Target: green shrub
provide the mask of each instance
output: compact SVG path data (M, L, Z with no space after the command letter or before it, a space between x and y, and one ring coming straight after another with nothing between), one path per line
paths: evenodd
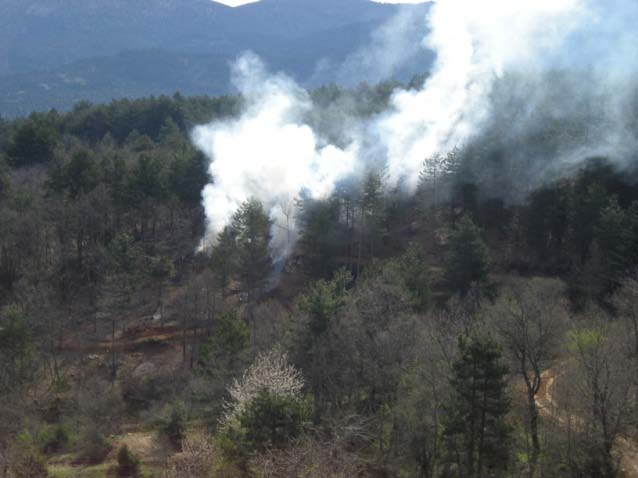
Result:
M81 448L79 451L76 462L87 465L95 465L103 462L111 450L112 446L103 434L96 429L90 429L83 434L81 438Z
M117 460L116 475L121 478L132 478L141 476L140 473L140 463L138 457L136 456L128 449L127 445L122 445L118 451Z
M215 363L222 359L233 361L237 359L242 352L247 348L250 340L250 332L247 325L238 315L237 311L233 310L224 314L217 322L215 333L208 339L204 343L200 351L200 362L205 365L211 363Z
M255 451L260 451L272 448L282 447L303 433L310 422L311 412L310 408L305 400L296 396L272 394L265 390L257 395L234 421L228 424L221 441L221 446L227 454L236 455L247 455Z
M38 442L40 445L41 451L46 454L56 453L61 451L67 447L70 441L70 432L62 425L57 425L53 426L46 426L41 429L38 435Z
M165 408L164 414L159 423L159 430L160 434L166 437L175 448L180 449L182 441L185 437L187 427L188 415L186 408L183 403L176 403Z

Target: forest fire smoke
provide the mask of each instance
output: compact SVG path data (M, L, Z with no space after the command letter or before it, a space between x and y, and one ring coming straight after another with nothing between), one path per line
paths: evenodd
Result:
M439 0L433 6L427 19L423 19L424 35L422 46L436 52L436 59L428 79L421 89L398 89L393 93L388 110L371 118L360 119L348 134L349 147L344 148L326 143L321 131L316 131L304 121L314 107L306 91L283 74L270 74L255 54L244 54L233 67L234 82L247 103L239 118L198 127L193 132L194 143L211 158L210 173L213 180L203 191L203 200L208 220L208 231L204 241L212 244L242 202L253 196L261 201L279 227L273 227L273 249L280 255L286 255L280 233L285 204L290 204L304 193L317 199L330 195L339 181L365 169L365 165L380 159L387 166L388 187L400 187L410 193L415 191L424 159L461 147L481 130L494 114L493 96L495 84L510 72L526 74L535 89L528 99L530 110L545 99L534 80L553 69L574 67L569 62L587 61L594 49L604 55L604 66L613 72L614 56L622 56L624 65L636 72L635 63L625 61L635 37L621 19L636 17L637 7L629 0L614 0L608 3L583 0L542 0L514 2L507 0ZM518 125L507 125L513 130L527 128L527 117L523 111ZM607 75L600 84L590 85L590 89L608 90ZM582 50L575 54L574 42L579 42ZM556 111L565 110L564 105L556 104ZM602 28L601 17L606 25L615 25L610 28ZM594 46L590 36L602 44Z
M203 190L203 202L208 220L208 240L214 240L216 234L229 224L235 212L243 202L253 197L259 200L269 212L273 221L280 226L273 228L273 248L277 255L286 255L290 243L288 236L295 231L282 231L282 227L292 227L283 220L294 201L303 191L313 198L322 198L331 194L337 181L353 173L358 151L356 141L346 151L330 144L322 145L319 136L301 118L312 108L308 93L284 75L269 75L261 61L254 54L244 54L233 67L233 82L245 98L246 108L241 117L235 120L198 127L193 132L194 143L212 158L209 172L215 181Z
M414 191L424 158L446 153L456 146L460 146L478 130L489 114L489 97L494 79L503 75L504 71L519 65L533 66L543 51L550 51L557 48L577 22L584 11L578 0L545 0L529 2L513 2L509 0L445 0L437 2L429 18L430 32L424 41L425 46L434 50L438 56L432 73L421 91L398 90L393 97L391 111L381 117L375 126L377 135L385 143L390 181L394 184L404 181L409 191Z

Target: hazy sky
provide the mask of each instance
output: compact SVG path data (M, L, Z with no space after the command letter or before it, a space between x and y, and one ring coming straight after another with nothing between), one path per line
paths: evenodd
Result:
M259 1L260 0L212 0L217 2L222 3L229 6L234 7L242 5ZM380 3L414 3L412 4L421 3L425 3L432 0L371 0Z
M216 3L221 3L229 6L234 7L250 3L253 3L260 0L212 0L218 2Z

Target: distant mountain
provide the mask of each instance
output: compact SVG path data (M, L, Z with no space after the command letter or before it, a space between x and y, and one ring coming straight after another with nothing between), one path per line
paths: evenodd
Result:
M311 78L318 62L327 59L336 64L368 40L372 32L404 7L425 14L428 5L402 6L380 4L364 0L267 0L234 8L207 0L1 0L0 12L4 27L0 31L0 114L11 116L49 107L66 109L79 100L105 101L114 98L176 92L217 94L228 90L228 63L242 51L251 48L275 68L285 70L304 83ZM415 73L422 71L428 65L415 65Z

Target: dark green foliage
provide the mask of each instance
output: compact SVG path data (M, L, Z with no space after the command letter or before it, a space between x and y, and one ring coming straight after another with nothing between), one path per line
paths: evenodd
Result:
M367 245L365 253L371 257L375 256L375 247L380 245L379 243L382 239L385 231L384 224L385 220L384 215L384 209L385 203L383 187L383 173L372 169L366 176L363 182L360 203L360 234L359 241L361 242L360 247ZM358 254L361 255L361 249Z
M250 356L250 330L245 321L241 318L236 310L230 310L217 319L213 326L213 332L211 336L202 341L198 354L197 373L205 382L206 386L195 399L201 404L208 421L216 424L222 411L222 404L226 397L226 384L240 374Z
M592 242L595 238L596 226L600 219L601 212L607 205L608 197L604 187L600 182L586 182L581 179L576 185L574 191L571 215L569 225L570 225L569 248L573 259L578 264L583 264L587 259Z
M73 154L70 160L65 164L61 164L55 165L52 169L50 185L54 190L61 191L66 191L74 199L81 194L87 194L96 187L100 180L100 170L99 165L94 155L91 151L83 149Z
M112 446L103 434L99 432L96 428L91 428L83 433L79 442L80 446L80 450L78 452L76 462L85 465L95 465L103 462L111 450Z
M204 342L200 351L200 360L204 363L212 362L214 364L220 360L228 360L233 363L246 348L249 344L250 334L248 327L244 321L240 319L236 311L232 310L222 315L216 323L214 334Z
M635 245L638 237L635 218L637 190L603 158L589 160L580 172L571 180L565 180L544 187L532 193L526 210L525 225L527 242L535 257L534 264L542 270L564 275L568 283L571 297L576 304L581 306L592 300L605 304L626 275L638 265Z
M2 309L0 313L0 393L7 391L24 383L32 372L32 332L25 313L19 306L11 305Z
M157 135L157 142L164 146L168 146L174 149L177 149L181 146L185 146L183 139L184 139L179 127L175 122L171 116L167 116Z
M133 169L131 177L131 187L134 197L140 201L160 201L166 197L167 191L166 177L164 169L164 164L161 158L142 155L135 168Z
M234 443L235 451L242 455L246 455L254 451L263 450L274 447L282 447L296 438L308 427L310 416L310 409L307 403L301 398L284 395L277 395L262 391L252 400L245 410L238 418L238 426L232 426L228 432L228 437Z
M23 166L27 166L38 163L48 163L53 159L55 150L58 140L58 133L52 125L42 119L31 118L19 126L16 130L7 151L9 157L13 165L18 167Z
M308 329L310 345L321 335L326 331L330 323L344 306L346 297L347 287L352 280L351 274L347 271L342 269L336 272L332 280L328 281L324 280L319 280L312 286L310 290L302 299L300 304L300 308L308 317L308 321L307 325Z
M304 258L307 269L314 277L329 277L338 268L340 255L342 254L343 244L347 242L348 233L340 222L341 213L339 200L335 198L324 201L316 201L309 199L301 200L298 218L302 234L301 241L304 252Z
M0 153L0 200L6 199L10 192L11 188L11 183L9 173L9 166L7 160L4 155Z
M175 273L175 269L173 264L170 258L166 256L153 257L150 266L150 270L149 272L152 278L159 283L163 283L169 280Z
M177 449L181 449L181 445L186 435L188 418L188 413L184 403L176 403L169 406L164 410L164 414L159 423L158 429L161 435L167 438L173 447Z
M411 296L406 292L400 273L394 267L381 263L377 266L366 268L352 294L349 303L333 331L333 337L337 350L333 351L349 364L354 373L348 372L341 376L343 390L331 390L338 398L352 386L359 390L357 396L349 398L357 412L366 415L377 414L394 405L397 398L397 391L403 378L404 369L410 360L409 351L413 350L414 341L416 337L415 331L419 326L412 314ZM324 371L324 380L331 381L329 374Z
M309 383L309 387L315 399L315 412L320 415L328 396L325 365L325 354L330 354L332 335L338 319L347 303L348 296L347 287L352 283L352 276L348 271L341 269L336 272L333 278L329 281L322 279L314 283L300 301L299 308L303 315L303 319L300 323L297 332L296 351L297 361L302 364Z
M133 283L137 283L142 273L142 252L131 236L125 233L120 233L112 241L107 252L109 268L113 273L123 275L130 279Z
M129 180L130 172L126 162L121 156L111 154L104 157L101 161L101 167L104 184L108 189L114 205L118 212L122 212L126 210L131 206L130 202L132 197L132 193L129 188L130 178Z
M542 268L549 271L559 270L565 265L563 254L567 246L568 234L568 218L570 201L568 184L561 182L554 185L543 187L531 193L527 210L526 225L526 239L531 248L537 256L537 260Z
M416 243L411 243L408 247L407 251L401 256L398 262L401 277L405 287L409 294L418 312L425 312L431 304L431 280L429 268L423 247Z
M238 251L236 245L236 232L233 228L227 227L218 235L218 240L212 252L210 264L218 284L224 293L237 269L238 255Z
M250 199L244 203L232 218L232 223L219 233L218 242L213 251L211 262L211 266L221 288L225 290L234 277L241 282L242 290L247 296L247 302L252 303L256 297L262 290L270 273L273 265L269 248L271 236L270 229L272 224L262 204L255 199Z
M64 425L56 425L54 426L45 426L39 433L37 438L42 452L46 454L61 452L65 447L67 447L70 441L70 432Z
M102 140L106 134L110 134L119 143L124 142L131 131L136 131L140 134L159 141L168 137L174 138L175 126L182 134L187 132L188 127L201 122L210 121L211 117L228 115L234 111L238 99L231 97L210 98L202 97L185 97L181 95L170 97L164 96L134 100L116 100L107 105L93 106L87 103L78 103L73 111L63 116L62 126L65 132L72 134L92 143ZM167 126L173 134L168 135Z
M352 276L348 271L341 269L336 272L330 281L322 279L314 283L300 301L299 308L303 314L303 318L298 327L296 345L297 349L296 356L298 362L304 365L304 370L310 390L314 397L315 413L320 416L329 399L331 393L326 375L330 371L326 370L326 355L330 355L334 339L333 335L339 319L348 300L348 287L352 281Z
M496 230L502 233L505 232L511 220L511 213L508 209L503 199L499 198L492 198L484 201L480 204L479 211L479 223L488 230Z
M507 465L510 428L506 421L506 416L509 410L510 404L506 389L506 380L507 368L504 364L498 344L490 336L474 336L459 340L460 356L453 365L451 381L451 394L445 407L444 434L447 441L451 460L456 461L462 472L462 476L470 478L492 475L494 470L503 469Z
M201 189L208 179L206 171L207 159L190 145L187 126L193 118L210 117L219 106L227 114L232 110L223 106L227 101L185 98L178 95L174 98L154 98L137 101L120 101L100 106L80 103L72 112L62 115L56 113L34 114L27 119L1 124L0 179L0 301L10 300L16 286L37 290L47 286L56 291L54 299L72 303L80 310L112 309L114 285L130 292L150 284L159 289L174 275L166 266L172 263L176 267L192 254L201 238L204 220L200 199ZM7 165L36 164L43 174L28 175L24 181L14 182L13 178L22 173L9 169ZM4 179L12 182L10 189Z
M244 291L248 294L248 302L252 301L254 297L265 284L266 280L272 269L272 261L269 248L271 236L270 232L271 222L261 203L254 198L244 203L234 216L231 226L235 239L235 245L237 249L237 274L242 283Z
M448 254L446 258L445 273L446 284L451 290L463 296L467 294L472 286L476 284L481 287L487 285L490 259L488 249L481 236L481 231L468 216L463 216L458 222L455 228L450 234Z
M170 166L170 174L171 190L180 200L190 204L200 204L202 190L209 180L207 169L208 161L204 154L198 151L193 151L189 148L184 147L185 151L174 159Z
M461 214L470 218L474 221L478 221L479 217L479 188L477 184L473 182L464 181L455 185L453 193L452 204L455 209L455 212L460 212Z
M635 263L632 259L630 252L633 243L638 240L638 236L634 236L632 229L626 217L625 211L621 208L615 198L611 198L608 205L600 211L595 227L584 264L577 266L569 281L570 295L577 306L584 306L589 301L594 300L604 303L620 285L624 277L631 271Z
M604 281L602 293L607 296L619 287L623 277L633 269L635 259L631 254L631 249L638 239L632 226L631 210L626 211L621 208L616 198L612 197L606 207L602 209L595 234L602 256L601 261L603 265L602 277Z
M128 448L127 445L122 445L118 451L117 458L116 475L121 478L135 478L141 476L140 465L139 458L132 453Z

